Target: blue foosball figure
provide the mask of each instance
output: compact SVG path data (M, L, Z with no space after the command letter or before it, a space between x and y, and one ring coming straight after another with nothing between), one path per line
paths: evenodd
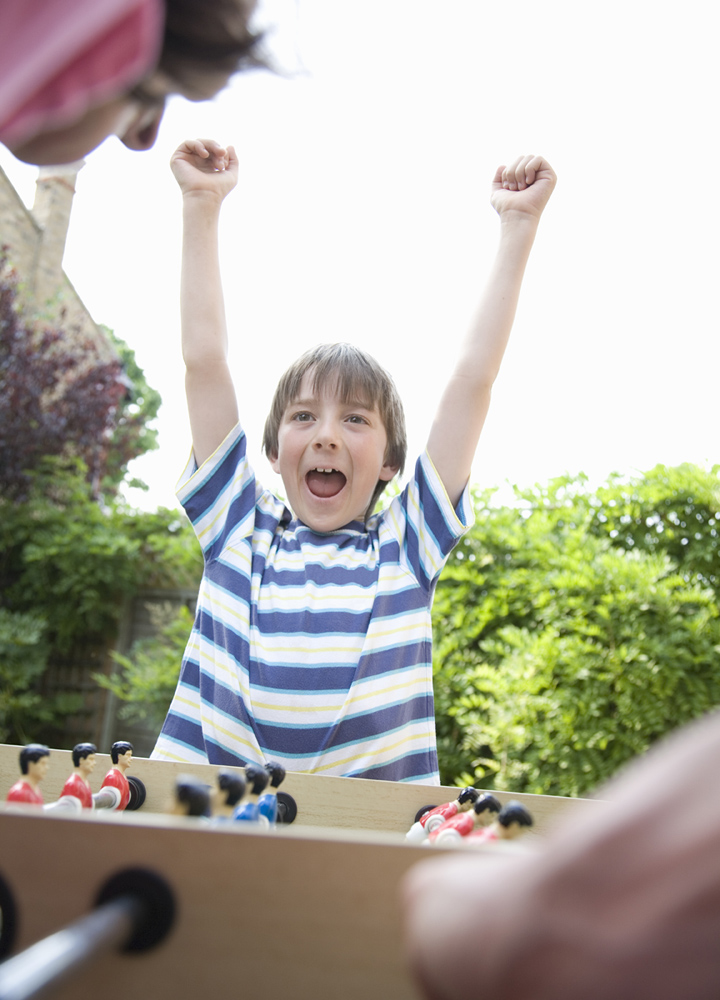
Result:
M270 788L263 792L258 799L258 805L260 816L265 817L268 823L271 827L276 825L278 812L277 790L285 778L286 774L284 767L277 762L272 761L265 763L265 769L269 777Z
M267 819L261 816L258 801L268 784L270 777L267 771L259 765L249 764L245 766L245 775L247 786L247 795L236 808L233 814L233 819L237 821L258 823L262 822L267 825Z

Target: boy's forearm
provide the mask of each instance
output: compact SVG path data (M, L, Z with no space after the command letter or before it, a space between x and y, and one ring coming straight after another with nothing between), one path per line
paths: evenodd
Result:
M218 236L221 199L206 193L194 193L183 197L183 232L181 282L181 320L183 357L188 370L226 360L227 352L227 331L220 271Z
M514 321L525 271L538 227L538 219L523 215L502 218L499 243L492 269L474 317L462 346L454 376L477 383L478 389L491 388L498 374Z
M467 481L477 444L489 409L492 386L498 374L514 321L524 273L537 230L538 220L524 215L520 217L502 217L499 245L488 281L460 351L457 363L441 398L439 408L428 439L428 451L453 503L457 502Z
M183 356L186 368L185 386L195 459L200 466L219 446L238 420L237 400L227 361L228 341L219 262L218 234L221 200L207 193L194 193L183 198L184 217L181 283L181 319Z
M236 187L239 163L233 146L222 147L214 140L190 139L181 143L171 158L171 169L183 195L183 231L181 281L181 314L182 348L186 369L185 387L195 458L199 466L217 449L238 419L237 401L227 362L228 340L220 271L218 239L220 211L224 198Z

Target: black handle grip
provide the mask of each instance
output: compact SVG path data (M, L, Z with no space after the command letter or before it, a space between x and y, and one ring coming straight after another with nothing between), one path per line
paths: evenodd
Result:
M0 965L0 1000L30 1000L90 961L115 948L128 952L144 951L158 944L169 932L175 917L175 903L171 890L160 877L149 871L133 869L117 873L103 886L96 901L96 909L63 929L43 939Z

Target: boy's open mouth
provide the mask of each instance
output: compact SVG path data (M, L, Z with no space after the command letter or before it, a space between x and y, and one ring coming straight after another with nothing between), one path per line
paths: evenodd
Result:
M320 498L329 498L337 495L342 489L346 482L346 478L344 474L337 470L329 468L317 468L309 471L305 477L308 488L313 495Z

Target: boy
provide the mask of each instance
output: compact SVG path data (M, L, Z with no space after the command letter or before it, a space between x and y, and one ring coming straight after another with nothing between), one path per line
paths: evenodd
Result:
M442 401L426 449L407 488L379 516L371 513L380 491L403 467L405 455L404 417L392 380L373 359L349 345L326 345L301 357L281 379L265 429L264 446L274 470L281 475L291 510L258 485L247 463L236 398L227 363L227 341L216 237L221 203L237 182L238 163L235 151L196 139L178 147L171 164L183 195L182 339L194 455L177 492L197 532L206 559L196 618L176 693L153 756L171 760L233 764L274 758L288 770L438 784L433 705L430 607L436 581L448 555L473 518L467 486L472 460L513 320L523 273L541 214L556 182L552 168L540 157L524 157L496 173L492 200L502 219L500 247L490 283Z

